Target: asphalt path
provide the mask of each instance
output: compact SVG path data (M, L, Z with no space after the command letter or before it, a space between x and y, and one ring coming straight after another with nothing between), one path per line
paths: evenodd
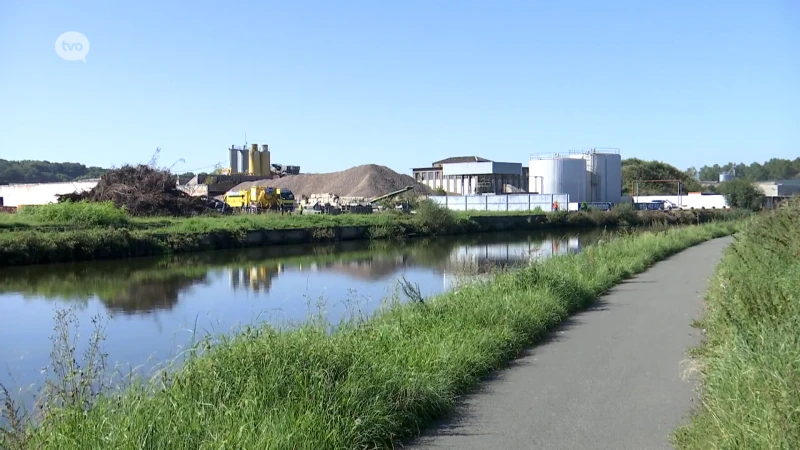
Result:
M457 413L431 428L419 438L405 444L407 448L430 449L607 449L620 450L670 449L669 434L687 420L696 400L694 385L686 370L690 365L686 351L700 342L702 332L691 326L694 319L702 316L702 296L725 247L732 241L724 237L695 246L655 265L647 271L623 283L598 300L592 308L571 317L545 341L485 382L481 391L467 397Z

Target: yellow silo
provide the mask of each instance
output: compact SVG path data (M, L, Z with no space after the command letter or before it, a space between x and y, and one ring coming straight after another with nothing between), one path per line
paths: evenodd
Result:
M250 175L260 175L260 156L258 150L258 144L252 144L249 154L249 163Z
M267 145L262 145L262 149L260 153L261 160L260 161L261 176L268 177L271 175L271 168L270 153Z

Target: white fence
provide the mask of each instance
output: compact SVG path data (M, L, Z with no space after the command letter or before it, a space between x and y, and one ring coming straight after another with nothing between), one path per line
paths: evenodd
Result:
M460 211L530 211L539 208L545 212L553 211L553 203L557 202L560 210L567 210L569 194L548 195L544 194L507 194L505 195L480 195L458 196L427 196L434 202L451 210Z

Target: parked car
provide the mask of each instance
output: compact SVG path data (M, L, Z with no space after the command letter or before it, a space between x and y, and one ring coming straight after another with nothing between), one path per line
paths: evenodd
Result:
M680 209L677 205L672 202L668 200L653 200L651 203L660 205L656 208L658 209L670 211L674 209Z

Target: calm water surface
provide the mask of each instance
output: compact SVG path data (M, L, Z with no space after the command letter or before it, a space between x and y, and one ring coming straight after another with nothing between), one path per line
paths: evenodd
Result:
M311 246L288 246L179 255L161 258L4 268L0 274L0 381L14 391L42 381L40 372L48 364L56 310L72 307L79 321L80 342L85 342L92 331L91 319L99 315L105 322L106 339L103 345L110 365L145 368L173 358L192 341L193 334L226 333L239 326L266 321L278 326L286 326L320 313L333 324L354 311L367 315L381 304L382 300L397 294L397 281L403 277L419 286L424 295L442 293L467 273L505 265L517 265L556 254L575 252L600 238L601 231L553 234L507 233L408 241L404 243L358 242Z

